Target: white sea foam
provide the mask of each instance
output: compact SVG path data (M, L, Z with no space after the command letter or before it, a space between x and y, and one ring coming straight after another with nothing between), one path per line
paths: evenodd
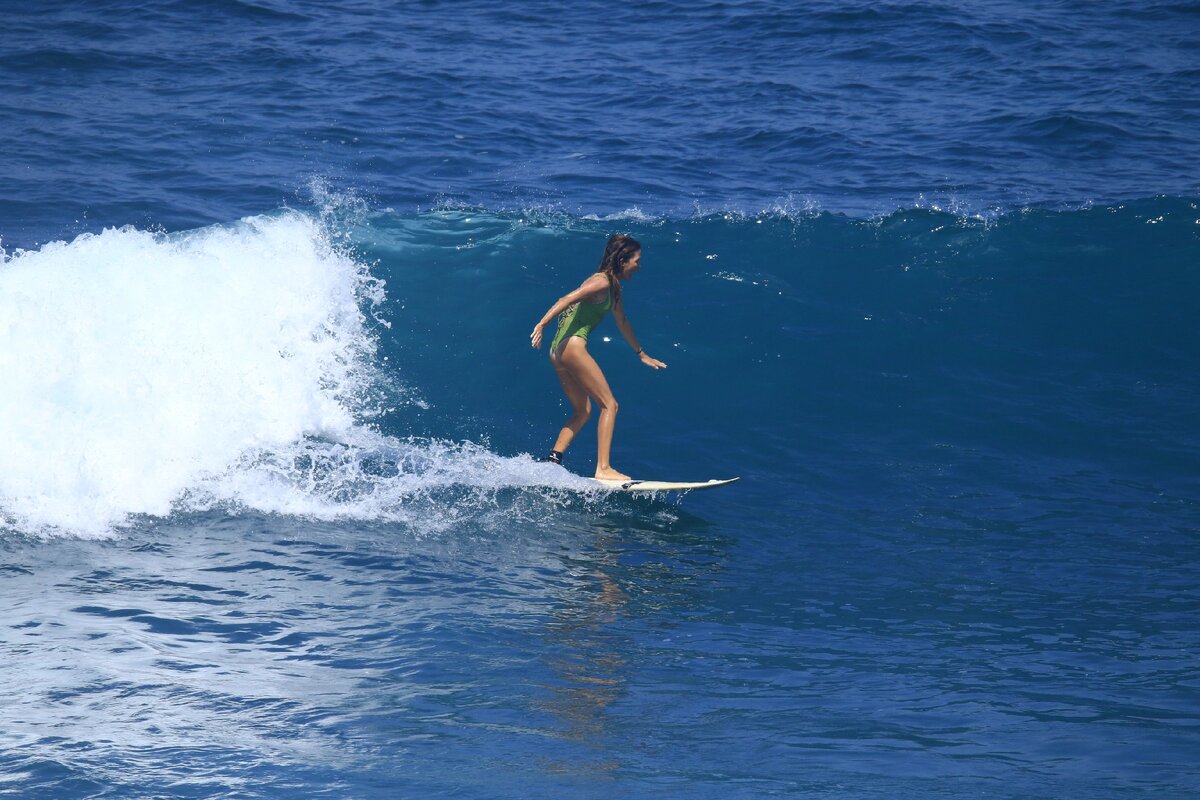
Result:
M177 510L222 506L325 517L402 518L406 498L457 482L484 488L491 482L546 485L556 480L528 459L504 459L479 446L401 442L378 433L366 420L379 378L369 314L383 300L383 288L363 266L330 244L319 221L300 213L289 212L173 235L122 228L6 256L0 268L0 526L37 534L107 535L135 515L165 516Z
M592 221L615 222L658 223L664 221L660 217L644 212L638 207L634 206L617 212L607 214L602 216L593 214L584 216L583 219Z

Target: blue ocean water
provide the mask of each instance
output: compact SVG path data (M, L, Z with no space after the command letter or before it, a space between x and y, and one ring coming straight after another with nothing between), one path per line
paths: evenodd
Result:
M1181 3L708 3L168 2L6 4L0 67L0 721L0 798L1193 797L1200 788L1200 547L1197 299L1200 295L1195 6ZM562 469L537 462L568 412L545 355L527 347L532 323L594 268L607 235L620 229L642 241L644 268L625 285L624 301L642 344L670 368L647 371L606 321L589 342L620 402L613 464L637 476L690 479L742 476L725 490L648 498L606 494L581 481L595 462L594 427L584 430Z

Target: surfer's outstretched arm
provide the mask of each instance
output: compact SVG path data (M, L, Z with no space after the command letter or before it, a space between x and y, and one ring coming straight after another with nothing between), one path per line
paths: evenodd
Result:
M632 327L623 310L623 305L619 300L612 310L614 320L626 341L635 351L643 363L655 369L660 369L668 367L665 363L649 356L639 344Z

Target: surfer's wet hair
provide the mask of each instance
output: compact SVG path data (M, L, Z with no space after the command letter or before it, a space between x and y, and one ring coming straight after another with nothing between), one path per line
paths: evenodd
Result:
M637 240L626 234L617 233L610 236L606 244L605 251L599 266L598 271L607 275L613 294L613 305L620 301L620 288L618 280L623 274L627 262L641 250L641 245Z

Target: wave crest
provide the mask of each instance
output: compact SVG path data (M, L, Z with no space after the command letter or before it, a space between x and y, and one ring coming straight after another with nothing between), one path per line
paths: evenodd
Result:
M173 235L121 228L13 254L0 271L0 368L7 378L0 400L0 507L11 525L27 531L105 532L134 514L168 514L179 495L206 476L223 473L248 451L278 448L309 434L341 436L360 423L373 382L370 365L376 348L363 311L383 300L383 287L361 265L332 247L318 223L303 214L289 212Z

